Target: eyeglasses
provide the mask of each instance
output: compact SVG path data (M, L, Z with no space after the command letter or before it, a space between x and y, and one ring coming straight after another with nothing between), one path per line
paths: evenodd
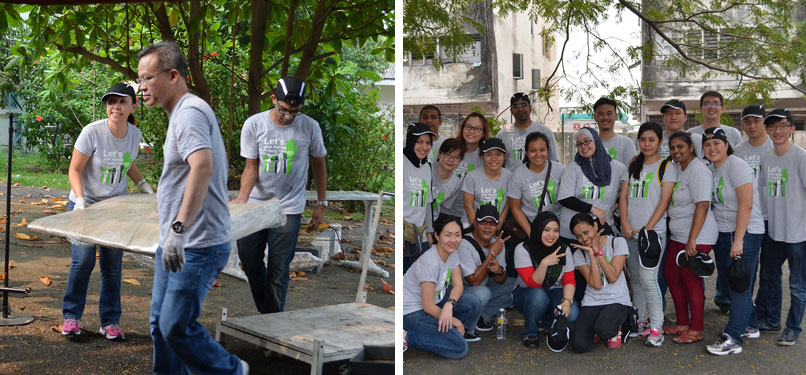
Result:
M284 108L278 107L278 111L281 115L295 117L301 113L301 111L300 109L294 110L289 110Z
M448 159L449 160L451 160L458 161L462 159L462 157L458 155L445 153L439 153Z
M166 69L152 76L147 76L136 79L135 82L139 85L147 85L148 83L159 75L171 71L171 69Z
M518 103L520 104L515 104L511 105L512 110L513 109L517 109L527 107L531 105L528 103Z
M722 103L720 102L707 102L707 101L703 103L702 106L706 108L717 108L722 106Z
M491 219L487 219L487 220L480 221L479 224L487 226L496 226L497 224L498 223Z
M473 132L483 132L483 128L481 127L465 126L465 130Z
M577 148L579 148L583 146L588 146L594 140L588 139L587 140L580 142L576 143L575 146Z
M772 131L787 130L792 126L794 126L791 124L778 124L774 125L766 125L766 129Z

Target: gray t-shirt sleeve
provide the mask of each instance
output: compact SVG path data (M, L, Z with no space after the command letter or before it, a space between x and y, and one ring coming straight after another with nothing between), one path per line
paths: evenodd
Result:
M255 132L255 122L251 116L245 123L242 129L241 135L240 152L241 156L248 159L259 159L258 149L256 139L257 141L257 136Z
M477 267L481 264L478 253L472 244L471 244L466 240L462 239L457 250L459 257L459 264L462 270L462 276L463 278L474 273Z
M188 106L180 109L175 118L181 118L183 121L175 121L173 131L176 138L176 145L182 159L186 161L189 156L194 152L201 149L212 149L211 138L205 127L195 125L201 123L207 123L207 119L203 113L193 107Z

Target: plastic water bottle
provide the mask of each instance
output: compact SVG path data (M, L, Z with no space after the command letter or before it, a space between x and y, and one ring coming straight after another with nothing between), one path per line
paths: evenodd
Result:
M508 322L505 313L505 308L500 308L499 311L496 322L497 326L497 331L496 336L497 340L506 340L506 330Z

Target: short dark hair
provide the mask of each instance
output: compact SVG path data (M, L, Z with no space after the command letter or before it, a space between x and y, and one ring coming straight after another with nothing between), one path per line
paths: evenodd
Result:
M157 61L159 69L164 71L166 70L173 69L177 70L182 78L185 79L188 73L188 65L187 60L184 54L176 43L172 41L164 41L147 46L142 49L137 55L138 60L150 54L157 54Z
M669 142L670 144L672 140L679 138L684 139L682 140L690 146L692 146L693 145L693 141L691 136L689 132L683 131L676 131L676 132L672 134L669 138Z
M439 153L447 153L451 152L455 150L459 150L462 158L465 151L463 142L462 142L455 138L448 138L442 143L439 149Z
M437 107L433 105L427 105L422 108L421 109L419 113L418 121L422 119L423 112L426 110L435 110L438 114L438 116L441 120L441 112L438 107Z
M724 106L724 99L722 94L716 91L705 91L707 92L703 93L700 99L699 105L702 106L704 101L705 97L715 97L719 99L722 106Z
M593 106L593 111L595 112L599 106L604 105L612 105L616 111L618 110L618 106L616 101L610 98L604 97L602 97L596 101Z
M540 132L536 131L528 134L524 143L524 150L528 150L530 143L538 139L542 139L546 144L547 153L551 154L551 148L550 143L547 136ZM528 165L529 162L528 157L524 151L524 158L523 163Z
M456 223L462 230L463 226L460 218L450 215L440 215L434 224L434 233L437 235L441 234L442 231L446 225L452 222ZM435 240L436 243L436 237Z

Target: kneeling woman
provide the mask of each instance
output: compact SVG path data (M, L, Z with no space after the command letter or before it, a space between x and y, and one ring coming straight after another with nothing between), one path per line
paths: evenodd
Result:
M582 251L576 251L573 257L575 265L586 281L587 285L571 341L574 351L582 354L592 349L594 334L608 341L608 347L616 348L621 346L621 333L620 328L627 317L631 307L631 303L623 269L629 253L626 241L622 238L603 235L598 223L588 213L578 213L571 219L570 227L580 244L571 244Z
M530 347L538 347L538 323L541 319L545 329L552 323L555 306L560 306L569 323L573 323L577 318L579 307L572 301L575 291L574 262L566 245L560 241L559 218L553 213L544 210L538 214L532 222L529 239L515 248L514 263L519 276L516 288L513 292L514 305L524 315L525 327L523 334L523 344Z
M436 244L418 258L404 276L403 326L406 333L406 342L410 347L432 352L441 356L452 359L459 359L465 357L468 347L464 338L465 326L476 323L475 319L480 314L481 302L473 295L463 295L463 285L458 255L456 251L462 239L462 227L460 218L445 215L436 221L435 228Z

